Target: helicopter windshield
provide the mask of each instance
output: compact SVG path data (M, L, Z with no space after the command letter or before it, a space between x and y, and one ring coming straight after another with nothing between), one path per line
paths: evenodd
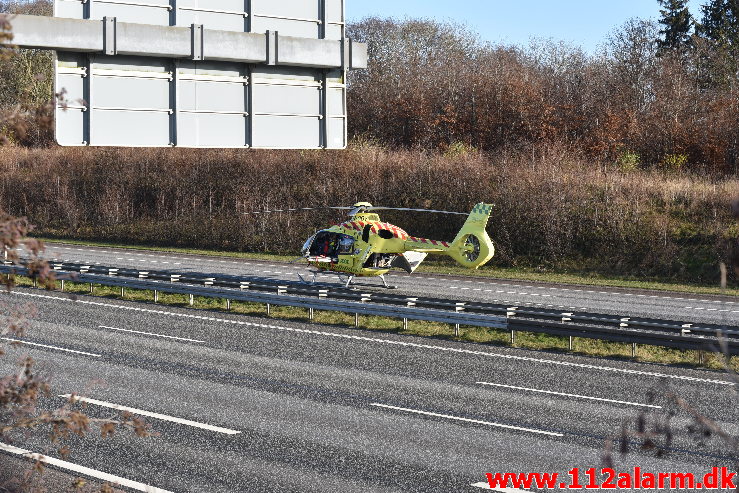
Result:
M308 256L310 247L314 240L316 236L316 234L315 234L306 240L301 250L303 256Z
M340 254L352 254L354 246L354 238L343 234L326 231L321 231L309 239L304 246L304 255L306 251L308 256L336 257Z

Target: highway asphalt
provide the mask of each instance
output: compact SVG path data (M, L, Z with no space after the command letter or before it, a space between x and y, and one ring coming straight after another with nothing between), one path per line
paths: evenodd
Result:
M114 416L113 404L145 413L158 436L139 439L126 432L105 440L94 436L73 440L69 463L172 492L322 491L331 492L377 491L428 492L481 491L472 484L483 482L487 472L565 472L575 467L601 467L604 443L646 410L649 423L676 412L670 419L676 434L670 454L660 458L634 447L627 456L614 456L620 471L638 465L648 472L707 472L711 466L731 465L725 446L715 437L693 440L683 432L692 422L685 411L673 409L663 396L666 389L680 395L705 416L718 422L728 433L737 434L736 388L723 373L462 343L97 298L21 289L0 296L5 309L32 302L36 311L25 344L8 347L8 354L0 359L0 375L6 375L23 355L31 354L51 380L55 396L76 393L94 401L86 407L94 417ZM13 445L35 452L52 452L44 435L18 435ZM52 397L43 406L62 405L63 397ZM183 258L167 255L168 261L181 262Z
M393 273L387 277L390 283L398 287L395 293L446 298L462 301L481 301L518 306L535 306L581 312L610 314L628 317L645 317L679 321L684 323L699 322L739 326L739 300L733 297L612 288L567 286L551 284L502 281L484 278L417 274ZM199 272L216 277L220 274L240 275L257 279L261 278L294 281L298 280L298 274L309 275L308 269L299 261L293 264L228 258L165 253L152 251L86 247L73 245L49 244L46 251L48 258L63 262L86 263L149 270L170 270L174 273ZM384 292L379 279L360 279L357 289L372 292ZM339 285L336 276L320 276L319 281Z

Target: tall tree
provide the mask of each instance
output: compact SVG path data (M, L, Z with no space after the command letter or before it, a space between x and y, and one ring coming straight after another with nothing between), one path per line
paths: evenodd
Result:
M694 22L688 7L688 0L658 0L659 4L663 7L660 11L661 15L659 22L663 27L659 32L661 37L658 41L658 45L660 52L683 48L690 44L691 32Z
M702 58L703 70L706 74L710 86L735 86L739 73L739 0L709 0L707 4L702 6L702 20L696 27L696 32L701 40L707 47L706 55Z
M702 6L702 20L697 26L697 33L701 36L711 41L718 43L722 46L736 50L739 45L739 0L710 0L708 3Z

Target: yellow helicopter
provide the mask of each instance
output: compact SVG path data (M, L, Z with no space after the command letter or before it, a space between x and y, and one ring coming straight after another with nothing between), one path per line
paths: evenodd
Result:
M390 288L384 277L391 269L398 268L412 274L429 254L447 255L464 267L476 269L485 264L494 256L494 245L485 230L493 207L491 204L480 203L474 206L470 214L422 209L374 207L369 203L361 202L351 207L331 207L331 209L349 210L349 219L342 223L319 231L308 239L303 245L301 258L306 259L308 264L316 269L310 282L315 282L317 274L332 273L338 275L348 289L355 277L379 277L386 288ZM467 220L453 241L449 242L428 239L411 236L399 227L381 221L376 210L392 210L452 214L468 216ZM301 281L307 282L301 275Z

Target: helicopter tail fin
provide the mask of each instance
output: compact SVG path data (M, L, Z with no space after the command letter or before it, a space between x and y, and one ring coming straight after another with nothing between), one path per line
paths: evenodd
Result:
M479 203L474 207L467 220L452 243L447 254L464 267L476 269L485 264L494 256L494 246L490 238L485 229L487 225L493 206L492 204Z

